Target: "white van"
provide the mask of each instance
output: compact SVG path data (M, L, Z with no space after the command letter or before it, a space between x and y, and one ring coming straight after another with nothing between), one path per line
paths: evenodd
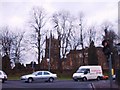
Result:
M85 80L95 79L99 80L102 79L103 75L102 69L101 66L83 66L79 67L80 68L76 71L77 72L73 74L73 80L77 81L80 80L87 81Z

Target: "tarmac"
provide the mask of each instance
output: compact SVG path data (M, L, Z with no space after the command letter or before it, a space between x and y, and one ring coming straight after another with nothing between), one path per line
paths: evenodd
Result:
M110 80L102 80L92 83L93 85L93 90L120 90L120 85L118 85L115 81L114 79L112 82L112 87L110 84Z

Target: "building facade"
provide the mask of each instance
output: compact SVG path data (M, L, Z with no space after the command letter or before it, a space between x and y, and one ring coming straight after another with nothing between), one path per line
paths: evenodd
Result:
M41 64L42 69L48 69L49 65L49 60L48 62L49 56L49 52L50 54L50 68L56 70L58 69L58 60L60 60L59 56L60 52L59 41L53 37L51 35L51 40L46 38L46 43L45 56L42 61ZM62 70L74 70L81 66L82 64L83 66L83 57L82 50L70 50L70 51L67 55L67 56L63 61L61 58L62 62L62 67L61 65ZM102 50L102 47L96 47L98 60L98 65L101 65L103 69L106 69L104 70L108 69L108 63ZM85 48L84 50L84 54L85 56L84 61L85 65L88 65L88 48ZM51 46L49 46L49 43L51 43Z

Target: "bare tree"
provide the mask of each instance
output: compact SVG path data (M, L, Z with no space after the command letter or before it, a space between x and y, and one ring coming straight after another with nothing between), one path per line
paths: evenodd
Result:
M47 18L46 20L46 15L47 15L44 9L45 8L39 7L34 7L32 11L33 11L32 14L32 16L30 24L31 26L34 30L34 34L32 34L33 41L31 41L31 44L33 44L33 47L37 48L37 55L38 59L37 57L38 63L39 65L40 63L41 53L43 53L43 46L45 41L43 37L44 37L45 31L44 33L45 29L44 28L46 24Z
M97 39L96 34L95 27L93 26L94 27L90 27L87 34L88 34L88 36L89 42L88 40L89 44L89 46L92 41L94 41L95 43L96 37Z
M17 60L18 62L16 63L20 63L20 58L22 57L21 54L22 52L21 51L25 49L22 49L26 47L22 47L21 44L24 34L25 33L20 33L19 31L19 34L15 33L14 33L7 27L2 27L4 28L0 28L2 29L0 35L0 39L2 43L1 42L2 46L2 53L3 57L7 57L14 66L13 62L14 64Z
M83 59L82 57L83 61L82 59L82 64L85 65L85 58L84 45L84 41L85 37L83 33L84 29L83 26L83 22L84 14L81 12L79 15L79 19L78 17L79 21L80 31L80 44L82 48L82 53Z
M78 33L78 29L77 29L73 27L73 28L70 38L70 42L69 43L70 49L75 50L79 48L80 44L80 38L76 36Z
M13 41L13 37L14 39L12 32L8 31L11 30L7 27L9 26L4 27L0 28L0 32L1 30L0 35L0 39L2 47L2 69L7 73L10 71L11 67L11 66L10 63L11 65L10 58L10 52Z
M54 22L54 27L56 30L58 36L59 44L59 52L60 50L59 54L60 52L59 57L59 62L58 60L59 64L58 67L60 70L61 66L61 61L62 63L61 59L65 60L63 59L65 59L68 52L69 52L70 48L68 48L71 43L70 44L72 30L73 28L73 21L72 21L70 13L66 11L61 11L59 12L54 14L52 18L53 24Z
M59 42L60 40L59 46L60 44L60 49L61 57L64 58L65 58L68 51L68 47L70 43L70 37L72 32L73 26L73 21L71 19L70 13L66 11L62 11L54 14L52 19L55 25L54 29L55 28L56 28L58 37Z
M8 27L4 27L2 28L1 29L0 38L2 46L2 55L4 56L8 56L10 59L10 54L11 46L13 42L14 37L12 33L11 34Z
M11 46L10 55L10 59L16 63L20 63L22 55L21 57L22 54L22 50L23 52L25 50L25 46L21 44L23 44L24 33L26 32L20 32L18 33L14 33L14 37L15 37Z

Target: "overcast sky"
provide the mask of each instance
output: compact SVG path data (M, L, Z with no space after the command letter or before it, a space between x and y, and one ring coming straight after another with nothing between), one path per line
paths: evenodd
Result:
M115 23L113 22L117 22L118 16L118 1L120 0L0 0L0 27L7 25L10 27L17 28L25 28L28 24L27 25L29 18L30 20L30 11L33 7L34 6L38 6L43 7L47 10L48 14L52 14L54 12L61 10L66 10L72 12L70 13L76 16L82 11L84 13L87 24L92 25L96 24L100 25L106 20ZM27 60L26 62L28 62Z
M41 6L45 8L49 14L51 14L56 11L63 10L67 10L69 11L76 16L78 15L78 13L82 11L85 15L85 17L87 21L87 23L91 25L92 24L99 24L107 20L115 22L116 19L117 21L118 13L118 0L25 0L0 0L0 26L9 25L7 26L18 27L23 27L27 24L24 24L28 21L29 17L30 10L31 10L33 6Z

